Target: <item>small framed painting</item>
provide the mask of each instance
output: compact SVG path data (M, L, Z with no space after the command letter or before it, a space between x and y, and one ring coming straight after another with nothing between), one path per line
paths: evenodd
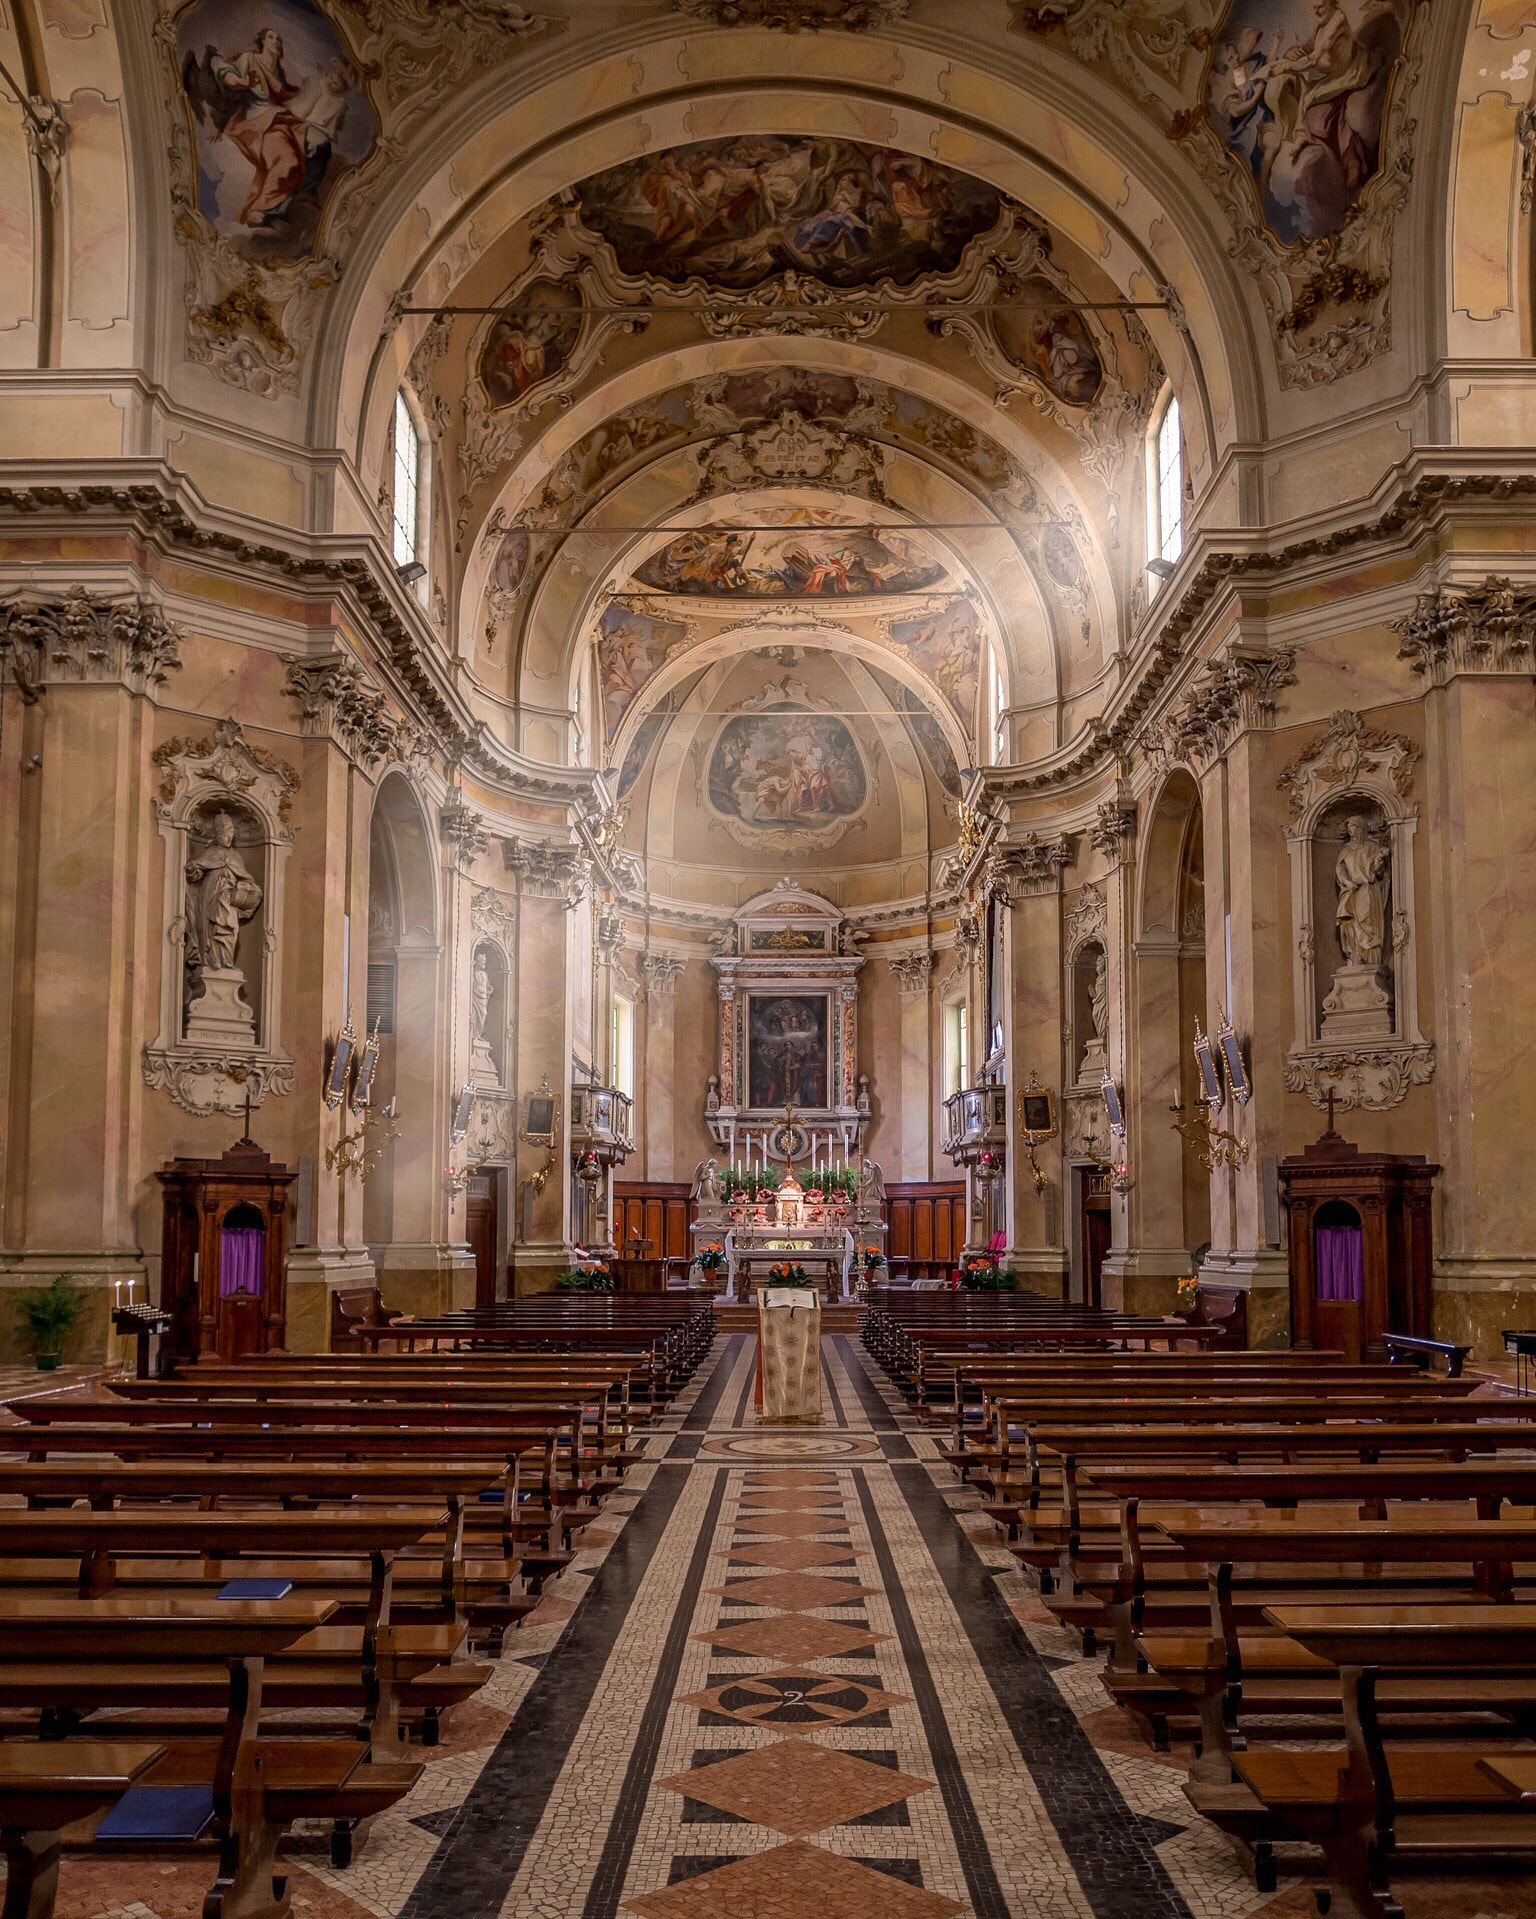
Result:
M1203 1033L1197 1018L1193 1048L1201 1083L1201 1098L1213 1113L1221 1107L1225 1097L1214 1043L1211 1037Z
M325 1089L325 1104L333 1111L346 1099L348 1080L355 1048L355 1035L348 1015L332 1051Z
M555 1095L547 1090L527 1096L522 1136L528 1143L552 1149L555 1145L558 1126L558 1103Z
M1036 1076L1032 1073L1029 1085L1018 1096L1018 1111L1020 1131L1029 1140L1037 1143L1055 1136L1057 1129L1057 1121L1054 1095L1048 1090L1040 1087Z
M456 1098L451 1125L451 1138L454 1145L458 1144L466 1137L469 1127L475 1088L472 1078L463 1083Z
M1223 1014L1217 1037L1229 1089L1233 1098L1240 1107L1245 1107L1252 1095L1251 1083L1243 1056L1241 1043L1228 1016Z

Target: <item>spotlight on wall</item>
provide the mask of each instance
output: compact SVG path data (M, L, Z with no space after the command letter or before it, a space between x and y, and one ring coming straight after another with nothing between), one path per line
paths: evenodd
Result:
M1145 570L1161 581L1167 579L1172 576L1176 569L1174 563L1162 558L1153 558L1146 561Z
M413 560L397 567L398 576L403 584L411 586L426 576L427 569L424 563L418 560Z

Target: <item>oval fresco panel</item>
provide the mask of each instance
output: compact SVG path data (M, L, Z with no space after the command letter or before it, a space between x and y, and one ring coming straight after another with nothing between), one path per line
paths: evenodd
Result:
M491 408L506 407L561 370L569 360L580 338L582 297L579 288L550 280L537 280L518 296L517 307L498 315L488 334L478 362L480 375Z
M621 164L589 178L578 189L581 220L611 245L622 270L681 284L696 275L724 289L749 289L789 269L838 287L868 286L886 278L903 285L928 272L953 270L970 241L997 225L1005 200L994 187L921 156L837 138L750 135L677 147Z
M717 739L708 768L709 798L719 812L751 826L812 829L855 816L865 804L868 788L862 762L848 727L834 717L791 706L774 706L755 712L737 714L727 722Z

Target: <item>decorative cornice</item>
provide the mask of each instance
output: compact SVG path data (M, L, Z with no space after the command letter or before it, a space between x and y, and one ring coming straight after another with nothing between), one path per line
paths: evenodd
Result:
M1536 589L1516 586L1508 576L1488 575L1480 586L1454 591L1440 585L1419 595L1412 612L1393 628L1403 636L1398 655L1435 686L1443 686L1460 675L1530 675L1536 668Z
M395 753L401 742L402 726L390 713L387 697L374 686L356 662L343 653L312 661L296 654L283 654L281 658L286 669L285 691L299 704L301 733L309 737L330 737L353 759L368 770Z
M23 697L33 702L46 685L78 683L120 684L136 695L144 695L181 666L179 648L185 636L152 600L143 596L115 600L91 594L77 586L59 598L47 600L12 599L0 606L0 665L8 664Z
M890 960L891 970L896 977L902 997L917 997L927 994L935 966L935 955L930 951L915 951L893 955Z

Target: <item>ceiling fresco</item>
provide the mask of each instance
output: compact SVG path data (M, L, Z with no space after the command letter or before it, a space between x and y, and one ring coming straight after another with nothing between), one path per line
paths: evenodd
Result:
M1381 164L1384 114L1411 7L1408 0L1373 0L1350 15L1343 7L1311 0L1233 0L1225 15L1204 85L1204 110L1219 141L1252 175L1266 225L1283 244L1337 234Z
M857 815L867 801L867 779L856 745L843 720L782 702L758 711L735 715L722 727L710 757L707 780L710 802L717 811L748 826L813 830Z
M182 14L175 31L182 87L194 129L197 205L218 235L249 260L295 261L311 252L326 203L341 176L366 160L374 149L379 127L357 70L327 16L307 0L202 0Z
M705 527L676 536L635 570L634 582L656 591L697 596L754 599L854 599L917 592L943 584L949 575L917 542L889 528L819 530L813 525L819 509L792 516L813 522L786 533L741 532L721 527Z
M836 288L867 287L888 279L901 286L926 273L952 271L969 243L998 224L1004 197L980 181L920 156L842 139L752 135L673 148L623 164L591 177L577 190L582 221L611 245L621 270L681 285L696 278L733 291L748 290L785 271L808 273Z

